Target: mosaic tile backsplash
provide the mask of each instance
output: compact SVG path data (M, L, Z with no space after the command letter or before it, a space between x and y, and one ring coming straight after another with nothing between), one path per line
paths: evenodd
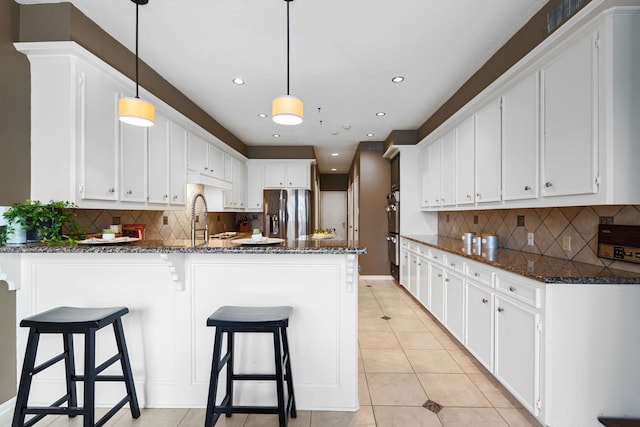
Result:
M602 220L622 225L640 225L640 205L608 205L606 206L593 206L523 209L487 210L438 212L438 234L445 237L460 238L466 232L474 232L478 234L498 234L500 247L527 252L630 271L640 272L640 265L627 262L614 261L597 257L598 225ZM534 233L534 245L528 245L528 233ZM570 248L566 245L570 241Z
M188 185L188 203L184 210L177 210L159 211L80 209L76 210L76 219L80 225L90 233L97 233L112 224L119 224L140 223L145 224L145 238L151 240L191 239L191 202L195 194L203 192L202 186L196 185ZM237 230L237 222L242 218L246 217L251 228L258 228L262 230L262 215L256 215L249 213L217 212L209 212L209 233L213 234ZM203 206L199 200L196 206L196 214L202 219Z

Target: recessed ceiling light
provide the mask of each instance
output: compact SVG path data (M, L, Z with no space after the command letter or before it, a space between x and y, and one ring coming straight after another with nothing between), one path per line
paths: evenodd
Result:
M337 169L335 168L331 168L331 171L337 171Z
M386 115L386 113L384 112L377 112L376 115L377 116L381 117Z
M343 129L348 130L352 127L351 126L350 124L344 124L343 127Z
M394 83L400 83L404 81L404 77L402 76L396 76L391 79L391 81Z
M280 136L280 134L274 133L272 136L275 138L279 138Z
M333 131L332 130L331 135L335 136L339 134L339 132L337 131Z
M245 81L241 78L237 77L232 80L234 84L239 85L244 85L245 83Z
M376 134L372 133L367 133L366 137L367 136L368 137L372 137Z
M264 113L260 113L259 112L258 117L262 118L266 118L267 116L268 115Z
M332 153L331 152L331 156L335 157L340 155L338 154L340 153L334 153L336 152Z

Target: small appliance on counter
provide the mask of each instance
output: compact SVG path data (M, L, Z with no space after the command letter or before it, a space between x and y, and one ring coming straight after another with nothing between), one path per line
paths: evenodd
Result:
M145 224L124 224L122 227L122 235L128 237L143 239L145 238Z
M634 225L625 225L599 224L598 233L598 256L602 258L636 263L640 263L640 226Z

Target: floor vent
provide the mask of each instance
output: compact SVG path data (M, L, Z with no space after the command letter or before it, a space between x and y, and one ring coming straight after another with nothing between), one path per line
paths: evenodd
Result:
M590 0L561 0L558 4L547 13L547 32L551 33L568 19L575 12Z
M423 407L427 409L436 414L438 414L443 408L443 406L434 401L430 400L427 400L423 405Z

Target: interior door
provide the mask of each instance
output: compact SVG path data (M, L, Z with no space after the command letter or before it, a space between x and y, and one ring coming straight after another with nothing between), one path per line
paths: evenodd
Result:
M337 236L341 236L343 239L346 235L347 217L347 192L343 191L320 191L320 222L319 227L325 229L335 229Z

